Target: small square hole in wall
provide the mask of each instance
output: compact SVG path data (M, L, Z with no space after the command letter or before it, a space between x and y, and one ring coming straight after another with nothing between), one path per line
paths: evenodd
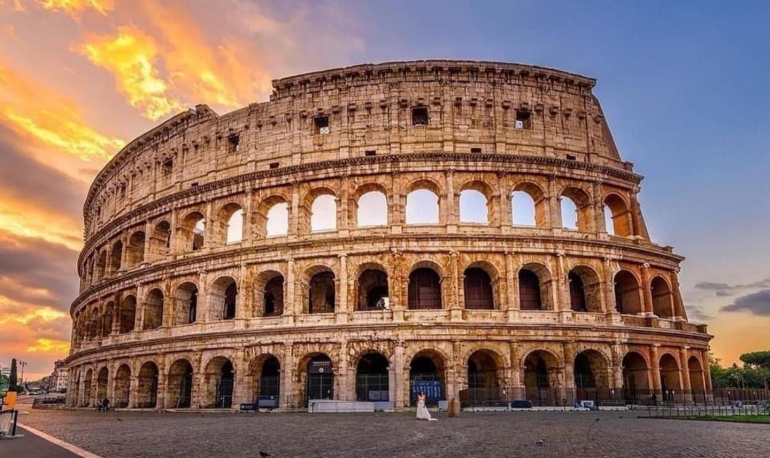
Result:
M191 187L197 187L199 184L199 182L193 182L192 184L191 182Z
M168 175L172 173L173 169L173 160L171 159L166 159L162 164L162 170L165 175Z
M279 162L273 162L269 164L269 168L271 169L275 169L279 168L280 164Z
M365 150L364 154L366 155L364 156L376 156L377 154L376 150Z
M566 159L572 161L576 161L576 156L568 154L566 155Z
M240 149L240 138L238 134L232 134L228 136L228 152L233 153L238 152Z
M471 153L482 153L482 148L478 147L473 147L470 149Z
M427 126L429 123L429 112L427 107L416 107L412 109L412 124L416 126Z
M314 118L314 129L316 134L329 134L330 130L329 117L327 116L318 116Z
M531 112L527 110L516 110L515 129L531 129Z

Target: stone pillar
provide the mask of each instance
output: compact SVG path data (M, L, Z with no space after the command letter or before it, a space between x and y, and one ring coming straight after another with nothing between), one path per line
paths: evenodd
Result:
M672 316L683 320L687 320L686 310L683 301L681 293L679 281L677 272L672 272L670 275L671 287L672 291L671 292L673 299L672 303L674 308Z
M555 312L571 310L569 284L567 280L567 274L564 267L564 257L565 253L559 250L556 254L557 265L555 286L554 291L554 310Z
M506 287L506 296L505 303L502 308L509 311L508 318L509 322L518 320L516 314L510 312L519 310L520 306L518 298L518 283L514 266L514 254L509 251L505 251L505 265Z
M339 277L334 279L337 286L337 295L336 295L339 306L335 311L336 319L336 323L347 323L349 315L351 312L348 300L348 284L347 261L347 255L345 254L338 255L339 261Z
M712 381L709 363L709 355L707 350L703 350L701 353L701 360L705 362L705 367L703 367L705 389L709 398L713 397L713 392Z
M440 223L443 223L447 228L447 233L453 233L457 231L458 217L457 210L459 206L458 198L459 194L455 195L454 184L454 170L448 169L445 174L446 187L444 196L441 200L441 205L439 209L440 213Z
M208 299L208 295L207 274L205 270L199 271L197 304L196 317L195 323L204 323L209 320Z
M295 287L296 289L295 266L295 262L293 258L289 257L287 260L286 277L284 285L285 285L284 309L283 314L290 323L293 323L294 316L298 314L296 305L297 301Z
M133 369L130 377L129 390L128 408L134 408L138 407L137 404L139 384L139 379L138 375L135 375Z
M281 395L280 405L285 411L295 406L295 401L293 398L293 380L295 368L293 353L292 343L286 343L284 346L284 361L282 362L281 369L280 391Z
M524 381L524 368L521 351L518 344L514 343L510 343L511 386L510 400L525 399L526 395Z
M345 237L348 235L350 227L350 221L348 208L350 204L349 202L350 198L348 190L349 183L349 179L346 177L341 180L340 192L339 190L340 195L337 199L337 219L336 226L340 237Z
M335 399L347 401L354 400L355 395L351 396L351 389L355 390L355 369L351 370L349 366L347 347L347 342L343 340L340 344L340 356L339 363L333 370L334 375L335 387L333 399ZM351 373L353 377L352 384L351 381Z
M390 387L390 393L394 402L395 409L400 410L408 405L408 399L406 399L404 391L405 385L408 381L405 381L405 376L408 372L405 373L404 348L402 342L395 342L393 360L391 366L393 383Z
M577 350L575 342L568 342L563 344L564 364L564 384L565 389L572 390L576 389L574 374L574 361L577 355Z
M176 303L171 286L171 281L169 278L165 278L163 284L163 310L161 327L170 327L174 325L175 309Z
M165 397L167 380L164 368L166 367L162 363L160 367L159 367L157 388L156 403L155 405L157 409L165 408Z
M650 385L657 394L661 394L661 380L660 365L659 367L660 360L658 354L658 349L659 345L655 344L650 349L650 358L651 368L652 384ZM657 397L660 399L660 396Z
M641 266L642 286L641 284L643 301L642 302L642 311L645 316L650 316L654 315L654 310L652 294L650 282L650 264L646 263Z
M686 403L690 403L693 401L691 381L689 372L688 361L688 353L689 347L685 346L685 347L680 348L680 371L682 387L683 401Z
M237 410L241 403L248 403L253 402L248 392L247 375L248 377L248 362L246 358L245 349L241 346L236 352L233 363L235 371L232 405L232 409Z
M134 328L134 332L139 332L143 330L145 310L146 306L146 286L142 284L137 284L136 307L136 311Z
M253 193L249 190L246 194L245 205L243 212L242 243L253 243L255 231L254 223L255 219L253 213L254 213L253 204Z
M251 285L246 285L246 265L242 263L239 270L238 277L236 280L237 284L236 309L235 318L240 320L247 318L248 309L247 302L248 304L247 297L253 293Z
M213 205L211 201L207 201L205 205L205 220L204 239L203 250L210 250L213 246L214 237L216 232L216 221L213 212Z
M306 215L300 215L300 203L299 188L296 184L292 189L290 208L290 213L288 233L290 240L296 239L299 233L300 222L300 218Z
M604 204L602 198L602 181L596 181L592 183L592 193L594 220L594 227L596 228L596 232L605 234L608 232L605 221L604 208Z
M614 279L613 270L611 264L611 259L605 256L603 264L602 286L604 307L605 313L612 313L617 314L618 312L615 302L614 289Z
M547 194L549 214L552 229L561 229L563 225L561 215L560 198L556 192L556 184L554 178L549 177L548 186L548 196Z

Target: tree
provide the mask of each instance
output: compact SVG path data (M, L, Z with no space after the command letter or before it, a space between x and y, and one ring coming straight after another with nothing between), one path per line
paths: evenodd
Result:
M770 381L770 351L760 351L742 354L739 359L753 371L757 373L755 374L761 379L764 389L769 389Z
M12 359L9 377L9 391L17 391L17 381L18 383L17 374L17 363L15 358Z
M714 356L712 352L709 355L709 364L712 381L712 386L715 388L723 388L732 387L733 382L731 380L729 370L722 367L719 359Z

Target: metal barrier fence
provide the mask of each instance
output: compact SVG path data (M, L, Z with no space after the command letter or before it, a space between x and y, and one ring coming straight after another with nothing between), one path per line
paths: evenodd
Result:
M703 417L721 417L744 416L770 416L770 401L761 401L755 404L745 404L741 401L734 401L732 405L683 406L669 407L647 407L647 416L653 418L657 418L680 417L684 418Z
M0 412L0 438L9 436L11 437L16 435L16 429L18 417L18 410L4 410Z
M64 406L66 403L66 398L63 396L50 397L38 397L34 398L32 408L34 409L50 407L59 406Z

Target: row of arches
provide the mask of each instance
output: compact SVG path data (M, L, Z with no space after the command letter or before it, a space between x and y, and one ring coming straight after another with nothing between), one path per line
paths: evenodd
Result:
M295 367L283 368L279 358L272 354L262 354L240 369L226 356L214 356L202 368L195 368L190 359L180 358L171 363L164 375L154 361L143 362L134 378L130 364L120 364L112 375L106 366L95 372L90 368L77 374L74 383L75 394L69 402L89 405L110 395L115 407L153 408L231 408L239 403L253 403L271 407L283 407L283 402L305 407L311 399L351 399L376 402L394 401L394 369L388 357L375 349L362 352L352 363L350 377L354 384L348 393L338 393L341 384L334 378L348 375L324 352L309 353L300 358ZM565 394L557 389L571 390L575 399L597 399L610 390L616 390L626 402L647 401L652 394L659 393L664 397L677 393L706 393L708 385L701 361L694 354L681 364L668 352L651 362L641 353L631 350L623 356L620 368L614 368L602 351L591 349L580 351L569 361L562 362L549 350L537 349L525 354L516 373L509 379L506 362L495 350L481 348L472 352L460 367L454 368L442 351L426 349L417 352L403 369L408 401L413 401L417 391L424 391L431 402L447 398L447 386L451 372L458 374L464 404L475 404L520 398L540 404L559 404L557 397ZM287 369L296 388L294 393L284 393L286 382L282 377ZM617 370L620 376L619 382L615 376Z
M338 230L340 217L338 192L331 188L323 187L309 191L299 209L300 215L291 215L289 198L282 195L273 195L263 200L250 219L245 217L243 203L229 202L212 211L212 222L207 222L206 211L194 208L183 214L172 228L171 218L162 218L145 228L129 231L127 236L97 250L87 258L81 275L86 286L115 275L120 271L136 267L147 261L161 259L172 253L186 253L196 251L208 246L213 247L239 243L249 236L252 224L257 237L285 236L290 232L291 218L299 218L299 229L303 234ZM536 183L527 182L516 185L510 195L510 224L514 226L544 228L556 226L586 232L594 230L594 208L590 193L578 187L565 187L556 197L560 210L558 215L548 216L554 211L544 189ZM423 179L412 184L405 198L404 225L431 225L444 224L455 212L441 201L446 199L439 184L431 180ZM457 222L496 226L500 224L501 213L496 204L499 198L491 185L479 180L463 184L457 199ZM382 185L366 184L357 189L350 206L350 217L358 228L384 227L394 223L393 218L397 218L389 207L387 192ZM631 205L626 198L616 193L609 193L603 199L604 228L596 228L618 236L634 236Z
M196 281L185 281L177 285L168 298L160 288L149 289L140 308L135 295L126 295L119 304L109 300L102 308L96 307L75 316L75 326L78 331L77 341L131 332L138 326L138 330L150 330L162 327L235 319L239 302L239 289L237 281L228 275L215 279L207 288L205 297L201 298ZM327 266L316 266L307 270L299 283L299 295L288 299L285 278L280 272L270 270L258 275L252 292L255 302L251 310L243 314L243 318L263 316L267 317L284 315L286 303L300 303L302 314L333 313L339 308L339 284L335 271ZM463 307L470 310L493 310L502 308L501 276L493 265L486 262L474 262L462 272ZM405 305L407 309L444 309L448 293L440 265L430 262L421 262L414 265L408 277ZM361 266L353 291L354 311L375 311L391 308L391 294L398 304L398 285L392 285L385 267L373 262ZM518 309L526 311L554 310L553 294L554 282L548 269L542 264L530 263L521 266L516 275ZM569 285L569 309L575 312L605 313L602 296L602 283L598 274L590 266L576 266L568 272L566 280ZM631 271L621 270L613 277L614 308L620 314L639 314L644 312L640 281ZM676 317L671 286L663 276L655 276L650 283L653 313L662 318ZM139 310L142 315L137 321Z

